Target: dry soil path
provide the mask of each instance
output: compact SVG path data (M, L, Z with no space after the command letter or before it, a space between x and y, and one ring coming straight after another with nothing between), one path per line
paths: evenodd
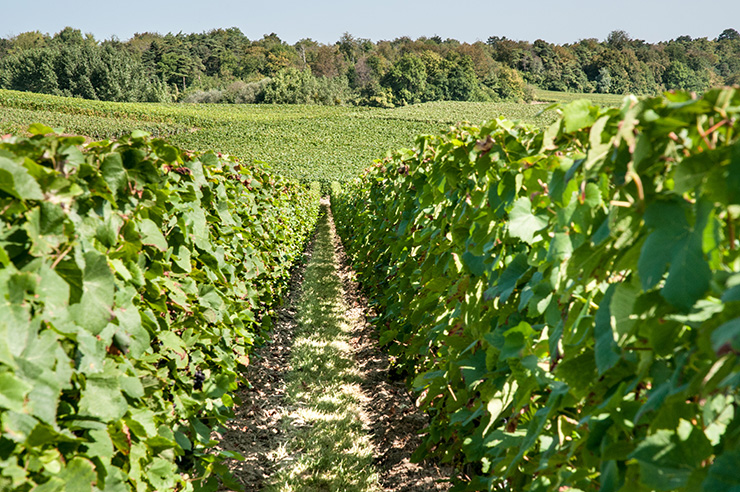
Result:
M378 348L375 330L367 321L370 313L356 283L335 230L328 202L322 200L322 214L314 237L306 251L303 264L294 272L289 296L279 315L271 341L254 352L248 374L249 386L240 390L241 403L235 410L236 418L229 422L224 432L216 436L223 448L240 452L247 460L229 463L235 476L247 491L270 490L328 490L441 491L450 488L444 481L450 472L431 463L411 464L410 457L420 440L417 432L426 425L426 416L417 409L401 381L393 381L388 372L389 360ZM336 338L330 345L344 351L339 357L348 357L352 381L338 383L316 381L305 374L309 371L318 375L332 374L336 366L347 365L319 355L309 368L301 347L319 345L325 325L337 324ZM321 440L332 439L332 430L322 430L326 420L349 420L349 426L361 433L354 447L340 446L338 438L324 481L314 465L305 463ZM332 400L346 406L340 416L322 414L322 403L311 400L315 385L331 396L347 389L352 393L346 398L340 395ZM364 470L349 470L357 477L345 483L335 477L355 463L351 454L371 453L370 459L356 465ZM318 261L322 270L314 272ZM331 319L322 317L329 310ZM308 271L310 286L305 281Z

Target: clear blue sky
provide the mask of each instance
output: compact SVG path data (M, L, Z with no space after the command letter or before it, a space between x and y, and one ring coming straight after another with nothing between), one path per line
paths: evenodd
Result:
M337 0L284 0L280 1L228 0L185 0L178 2L155 0L4 0L0 10L0 38L34 30L54 34L67 25L92 34L100 41L114 35L124 41L137 32L202 32L217 28L237 27L252 40L273 32L291 44L302 38L310 38L323 43L333 43L345 32L375 41L407 36L412 38L437 35L469 42L482 41L493 35L532 41L539 38L558 44L574 42L586 38L605 39L610 31L620 29L627 31L631 37L652 42L672 39L682 35L714 38L727 28L740 29L740 0L707 0L703 1L673 0L564 0L560 1L532 0L488 0L477 2L426 0L367 0L360 2Z

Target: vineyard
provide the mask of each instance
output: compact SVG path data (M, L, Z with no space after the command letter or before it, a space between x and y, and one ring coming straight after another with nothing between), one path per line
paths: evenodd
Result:
M603 109L578 100L562 107L562 118L542 132L496 120L482 127L459 127L444 135L421 137L414 148L381 160L351 185L334 188L332 203L339 230L362 282L376 305L381 342L395 356L398 368L407 374L422 407L432 416L417 457L435 456L459 469L458 490L545 491L739 491L740 345L737 220L740 202L740 148L739 129L740 90L712 90L699 100L684 92L639 101L628 97L620 108Z
M307 105L206 105L113 103L0 90L0 133L16 133L24 131L29 124L37 122L75 134L87 135L94 139L117 138L138 129L163 137L183 148L198 151L214 149L233 155L247 162L258 161L268 164L272 170L282 175L307 181L345 181L357 175L374 159L384 157L389 150L411 146L418 134L436 134L452 125L467 121L478 124L500 115L541 126L551 123L556 115L552 112L537 116L546 105L535 105L508 103L470 103L438 102L388 109Z
M387 109L291 105L211 105L110 103L0 90L0 139L0 490L18 492L243 489L228 465L245 457L218 444L216 431L235 418L257 349L268 345L293 272L318 224L316 260L305 275L314 285L302 299L302 363L288 390L295 398L326 397L302 417L303 442L361 450L363 464L377 462L357 415L362 397L347 393L358 380L351 350L357 334L348 330L327 216L319 217L319 196L331 181L331 213L361 288L368 297L379 341L429 421L413 457L449 466L453 490L557 492L740 491L740 290L737 220L740 215L740 89L724 88L699 97L682 91L644 99L601 95L597 105L568 95L540 91L541 104L437 102ZM308 451L283 472L299 491L308 482L300 468L317 468L312 483L353 483L341 474L359 464L340 452L330 480L320 472L326 457ZM378 471L363 465L359 476L374 477L366 490L377 490ZM335 433L334 419L353 431L352 438ZM331 402L339 417L323 413Z
M0 418L2 422L0 489L45 491L94 490L215 490L218 475L230 484L222 459L232 455L212 452L211 430L230 417L234 393L253 344L266 335L273 307L284 290L288 272L314 226L318 210L318 188L301 186L212 153L187 154L165 142L136 133L118 140L84 144L84 138L56 136L49 127L33 125L31 138L10 137L0 142L0 299Z

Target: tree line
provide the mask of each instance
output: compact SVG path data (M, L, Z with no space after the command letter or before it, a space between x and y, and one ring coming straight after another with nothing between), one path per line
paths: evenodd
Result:
M625 31L612 31L605 40L584 39L572 44L558 45L539 39L531 43L491 35L486 42L467 43L435 36L412 39L407 37L375 42L345 33L335 44L323 44L307 38L290 45L273 33L250 41L238 28L217 29L202 33L138 33L125 42L113 37L102 42L70 26L53 35L32 31L0 39L0 88L114 101L180 101L185 102L351 104L388 107L437 100L477 101L532 100L535 88L570 92L655 94L665 90L683 89L701 92L712 86L740 84L740 32L727 28L714 39L683 36L666 42L650 43L630 37Z

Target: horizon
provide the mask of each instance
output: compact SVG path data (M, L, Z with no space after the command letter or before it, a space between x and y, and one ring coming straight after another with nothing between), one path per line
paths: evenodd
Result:
M704 16L689 15L697 11L687 0L647 2L636 0L625 0L619 4L595 4L585 0L568 0L557 5L541 0L524 3L493 2L458 10L438 0L378 0L372 5L354 5L334 0L326 0L310 4L289 0L282 3L278 16L274 6L257 1L212 0L207 7L191 4L172 5L163 0L131 0L125 9L113 11L114 3L103 4L89 0L70 0L63 4L50 0L38 0L32 4L14 3L5 7L0 23L0 36L7 39L30 30L52 35L68 26L94 36L98 42L116 38L125 42L138 33L201 34L217 29L237 28L252 42L274 32L286 43L293 45L304 38L324 44L335 44L343 33L350 33L353 37L377 42L407 37L414 39L437 36L466 43L483 42L494 35L512 40L530 42L540 39L557 45L573 44L585 39L605 40L611 31L624 30L631 38L653 44L682 37L716 39L725 29L738 27L724 24L729 20L740 19L740 2L709 0L702 4L702 11L713 14Z
M302 41L308 40L325 45L334 45L338 43L343 35L348 34L354 39L368 40L373 43L388 42L393 42L404 38L408 38L413 41L438 37L444 42L451 41L472 44L479 42L487 43L488 38L471 41L448 37L441 37L436 34L428 35L410 36L401 34L393 38L373 39L355 35L351 32L345 31L334 41L326 42L309 37L301 38L292 42L287 40L277 32L265 33L260 36L254 37L248 35L238 26L219 27L196 31L186 31L181 30L177 32L169 31L165 32L148 30L135 32L130 36L122 38L115 34L102 38L91 32L87 32L76 26L69 25L54 32L35 30L29 30L0 36L1 39L12 39L21 34L29 32L38 32L45 36L53 37L66 28L78 29L84 36L92 36L97 43L114 40L126 43L135 37L147 34L162 36L173 35L201 35L210 33L215 31L237 29L251 42L259 41L269 36L276 36L282 41L292 46ZM527 39L519 39L503 36L499 38L517 42L531 43L540 39L551 44L563 46L577 44L585 40L595 40L599 42L606 42L608 36L611 32L620 31L626 32L630 40L643 42L651 44L667 43L680 37L689 36L692 40L703 39L714 41L723 32L729 29L740 30L732 26L728 26L713 36L698 36L683 35L674 37L670 39L663 39L655 41L650 41L633 36L627 31L623 29L612 29L604 38L588 37L580 38L574 41L561 43L551 41L545 38Z

